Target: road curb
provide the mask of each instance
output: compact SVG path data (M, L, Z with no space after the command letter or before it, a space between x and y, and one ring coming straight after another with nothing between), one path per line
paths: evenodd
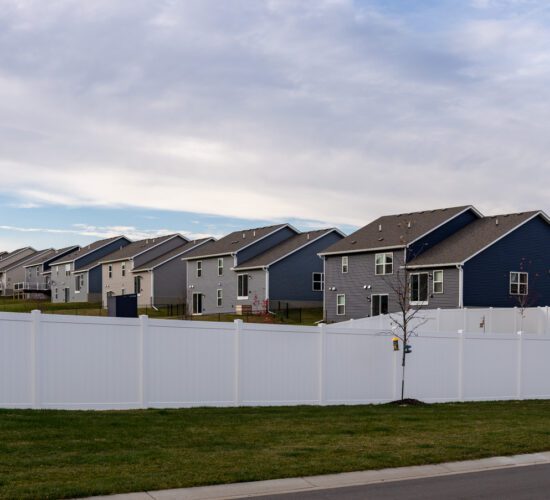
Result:
M426 478L491 470L540 464L550 464L550 452L487 458L483 459L437 464L343 473L304 477L197 487L91 497L88 500L110 499L109 500L223 500L278 494L284 494L334 488L365 485L386 482Z

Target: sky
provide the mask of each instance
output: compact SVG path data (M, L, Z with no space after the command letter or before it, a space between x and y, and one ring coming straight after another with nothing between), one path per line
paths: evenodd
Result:
M133 239L178 231L192 238L207 235L219 236L238 229L287 221L302 229L336 226L348 233L381 215L472 203L486 215L534 209L550 210L550 3L545 0L227 0L0 0L0 252L28 244L42 248L85 243L122 232Z

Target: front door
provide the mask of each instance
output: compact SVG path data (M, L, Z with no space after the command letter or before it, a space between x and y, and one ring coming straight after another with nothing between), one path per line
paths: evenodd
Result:
M202 304L202 294L200 293L193 293L193 304L192 313L195 314L202 314L202 309L203 311Z
M70 290L69 288L65 288L64 291L64 302L67 303L69 302L70 298Z

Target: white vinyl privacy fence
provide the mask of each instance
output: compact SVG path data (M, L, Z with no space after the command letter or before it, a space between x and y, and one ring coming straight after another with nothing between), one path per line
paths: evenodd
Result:
M102 409L209 406L379 403L398 399L400 384L400 353L392 350L391 336L376 329L283 326L277 325L158 320L49 315L0 313L0 407ZM493 334L440 332L420 334L411 340L413 351L408 357L406 396L430 402L527 398L550 398L550 334Z

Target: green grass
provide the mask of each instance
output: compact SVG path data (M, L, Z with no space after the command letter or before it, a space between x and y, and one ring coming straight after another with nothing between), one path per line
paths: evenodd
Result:
M100 315L101 307L100 303L77 302L73 303L53 303L48 300L35 301L31 300L21 300L9 298L0 299L0 312L29 312L36 309L46 313L71 314L77 314Z
M0 499L61 498L257 480L442 462L550 450L550 401L513 402L445 404L403 407L393 406L241 408L96 412L0 410Z

